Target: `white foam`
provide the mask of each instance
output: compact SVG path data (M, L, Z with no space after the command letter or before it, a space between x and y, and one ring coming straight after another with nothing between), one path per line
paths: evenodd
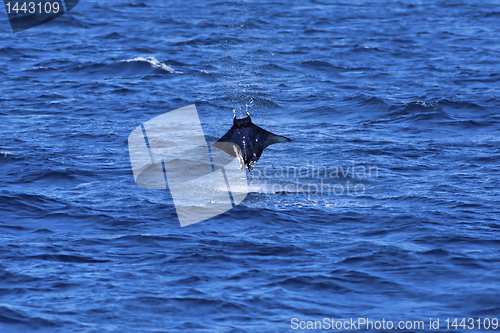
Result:
M143 62L147 62L154 68L159 68L166 71L170 73L175 73L182 74L182 72L175 71L174 69L170 67L165 64L160 62L154 57L137 57L133 59L123 60L121 61L132 62L139 62L139 61Z

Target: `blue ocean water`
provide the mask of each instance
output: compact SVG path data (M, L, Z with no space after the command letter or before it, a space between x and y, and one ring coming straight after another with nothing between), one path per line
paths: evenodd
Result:
M292 332L291 319L306 320L365 318L373 320L425 320L427 332L430 319L500 317L500 170L500 38L500 1L422 0L396 1L206 1L168 1L120 2L82 0L70 13L42 26L12 34L5 12L0 23L0 119L0 326L3 332L196 332ZM134 184L126 139L133 129L157 115L195 103L206 135L221 137L231 126L233 114L250 113L255 124L294 141L268 147L248 178L252 193L237 207L209 220L181 229L169 191L145 190Z

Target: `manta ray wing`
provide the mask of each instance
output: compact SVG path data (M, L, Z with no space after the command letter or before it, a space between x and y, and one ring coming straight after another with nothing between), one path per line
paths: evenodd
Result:
M291 139L288 138L284 136L277 135L266 130L254 124L252 124L255 128L256 133L259 133L258 137L260 142L264 142L264 146L263 149L267 147L272 144L278 143L291 142Z
M252 141L251 143L253 147L253 155L250 160L251 164L255 164L260 157L264 149L270 145L275 143L286 142L290 142L291 140L283 136L280 136L270 132L252 123L250 126L254 135L251 139Z
M238 151L242 149L241 145L242 139L240 140L240 136L234 128L231 128L227 133L212 145L222 150L228 154L234 157L239 157Z

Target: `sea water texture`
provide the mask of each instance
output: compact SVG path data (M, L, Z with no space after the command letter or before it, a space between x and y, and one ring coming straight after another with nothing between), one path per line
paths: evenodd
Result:
M101 1L82 0L70 13L42 26L13 34L4 13L1 21L0 76L0 173L0 325L3 332L293 332L291 319L306 320L365 318L372 320L411 321L427 321L448 318L499 318L500 290L500 171L500 1L423 0L395 1L168 1ZM207 221L181 229L169 191L146 190L135 185L128 154L127 138L134 128L160 114L195 103L206 135L220 138L231 126L233 114L250 113L255 124L273 132L291 138L292 142L267 147L248 179L251 192L239 206Z

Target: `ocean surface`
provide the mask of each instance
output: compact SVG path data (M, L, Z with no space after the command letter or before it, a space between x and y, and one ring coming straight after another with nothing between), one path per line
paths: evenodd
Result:
M0 22L0 332L294 332L292 321L362 318L383 321L425 321L424 331L431 331L428 321L440 319L441 331L476 331L462 328L446 330L446 318L500 318L500 1L423 0L395 1L211 1L106 1L82 0L70 13L44 25L13 34L3 9ZM195 103L206 135L220 138L231 127L233 115L250 113L255 124L293 140L268 147L248 177L250 193L238 207L206 221L180 228L170 191L142 189L134 183L126 138L139 125L163 113Z

